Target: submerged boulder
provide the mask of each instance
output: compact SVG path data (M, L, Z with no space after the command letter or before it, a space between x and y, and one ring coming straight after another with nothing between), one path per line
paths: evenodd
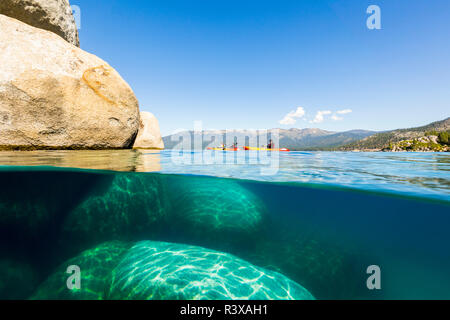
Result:
M156 117L152 113L148 112L140 112L140 125L138 135L134 144L133 148L140 149L164 149L164 143L161 136L160 130L159 123Z
M0 0L0 14L6 15L21 21L34 27L53 32L72 44L79 47L79 38L77 28L72 11L71 7L68 0Z
M146 239L159 229L165 218L167 212L166 207L165 195L161 181L157 175L141 173L137 174L129 173L116 173L110 176L110 180L96 187L66 218L63 225L61 234L63 247L71 247L86 248L102 242L114 240L136 241Z
M90 299L137 300L182 299L192 300L207 299L258 299L262 300L273 299L285 300L290 299L315 299L306 289L281 274L260 268L229 254L187 245L148 241L142 241L132 246L126 243L109 242L87 251L61 265L38 289L31 299ZM81 289L67 289L67 280L70 275L66 274L67 267L72 265L79 266L81 271Z
M38 300L54 300L58 299L69 300L102 300L109 288L111 271L117 264L122 256L131 245L117 241L113 241L98 246L92 249L85 251L78 256L64 263L46 280L41 284L37 290L31 297L31 299ZM80 289L68 289L67 281L70 276L67 272L68 266L78 266L80 269Z
M313 299L312 295L304 288L281 274L256 267L243 260L228 254L193 246L160 242L144 241L137 244L130 249L113 272L109 298L114 299L136 299L159 300L164 299L175 300L220 300L227 299L250 300L264 300L268 299L283 300L296 300Z
M116 71L104 61L97 57L71 45L53 33L32 27L17 20L0 14L0 60L4 62L0 64L0 149L99 149L132 148L139 126L139 107L138 102L132 90Z
M167 177L166 180L168 193L171 205L172 219L182 227L184 231L198 236L202 238L209 237L217 239L225 237L229 240L231 235L243 235L252 234L259 229L266 212L266 210L261 200L249 190L236 181L229 179L218 179L206 177Z

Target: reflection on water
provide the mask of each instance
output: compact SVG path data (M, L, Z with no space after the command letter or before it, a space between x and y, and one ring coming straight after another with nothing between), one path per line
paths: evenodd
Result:
M7 166L46 166L65 167L85 169L105 170L135 172L150 172L161 171L160 152L152 150L99 150L91 151L87 150L75 151L66 150L58 151L44 151L28 151L30 152L14 151L0 152L0 165Z

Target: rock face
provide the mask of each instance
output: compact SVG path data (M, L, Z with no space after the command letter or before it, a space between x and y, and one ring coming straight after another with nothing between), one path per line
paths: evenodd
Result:
M35 28L14 19L0 15L0 60L6 62L0 64L0 149L99 149L132 148L139 126L139 107L138 102L132 90L116 71L101 59L69 44L60 37L50 32Z
M79 47L79 39L77 29L70 5L68 0L0 0L0 14L2 14L16 19L35 27L53 32L72 44Z
M140 126L138 134L133 148L146 149L164 149L164 143L161 136L159 124L157 119L152 113L148 112L140 112Z

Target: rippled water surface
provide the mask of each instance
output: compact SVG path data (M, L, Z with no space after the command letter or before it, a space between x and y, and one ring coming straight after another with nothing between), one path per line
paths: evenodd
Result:
M0 152L0 166L50 166L137 172L153 172L203 175L262 181L293 182L343 186L367 190L386 191L437 198L449 201L450 193L450 154L446 153L361 153L339 152L292 152L288 153L226 152L192 152L181 154L174 151L161 151L122 150L118 151L46 151L24 152Z

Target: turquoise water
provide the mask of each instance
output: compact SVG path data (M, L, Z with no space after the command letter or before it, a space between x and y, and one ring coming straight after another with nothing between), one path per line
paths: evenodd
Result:
M209 152L176 153L169 151L43 151L39 152L0 152L0 299L334 299L450 299L450 172L450 156L446 154L416 153L290 153L286 154ZM377 264L381 270L381 290L368 290L366 267ZM67 289L67 266L78 265L81 270L81 290Z

